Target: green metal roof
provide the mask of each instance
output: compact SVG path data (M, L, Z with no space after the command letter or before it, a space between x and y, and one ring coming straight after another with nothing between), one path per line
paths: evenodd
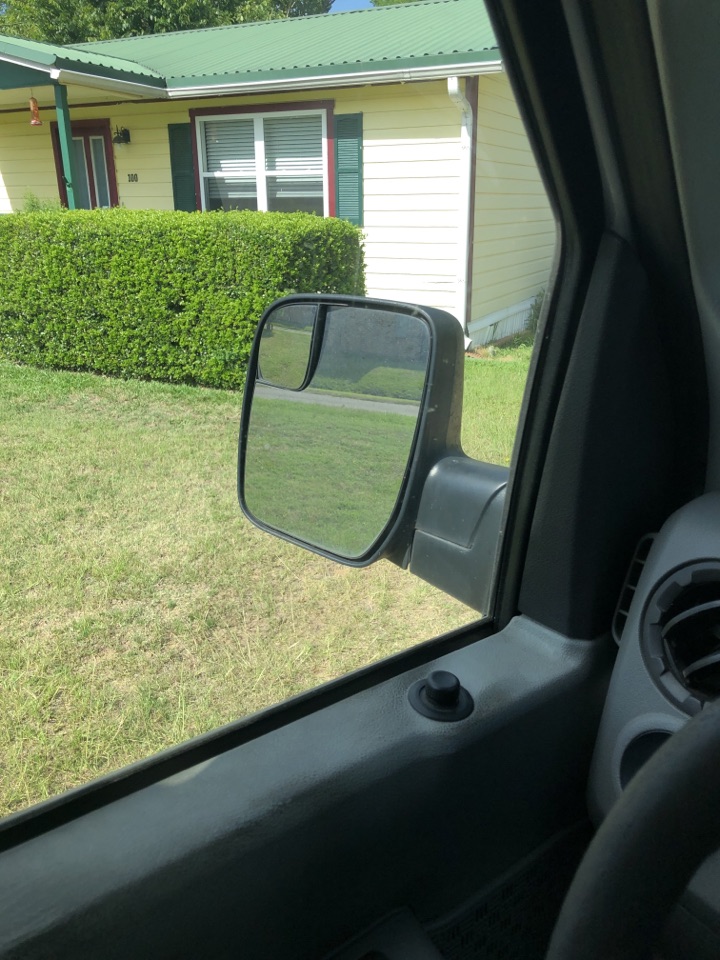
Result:
M0 36L0 57L42 68L75 71L109 78L124 79L145 83L155 86L165 86L164 78L151 67L113 56L109 51L98 53L88 49L54 45L16 38Z
M501 58L482 0L423 0L419 2L345 12L104 41L64 47L0 37L0 57L20 59L28 66L39 65L115 79L126 79L184 94L195 88L252 85L327 78L329 86L334 78L376 73L399 73L427 68L450 68L497 62Z
M78 49L107 54L143 65L165 76L169 88L297 77L331 76L336 74L493 61L499 60L498 48L483 3L478 0L424 0L418 3L393 5L371 9L130 38L80 45Z

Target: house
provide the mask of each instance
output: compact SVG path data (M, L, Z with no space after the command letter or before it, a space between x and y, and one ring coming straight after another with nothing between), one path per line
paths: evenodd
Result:
M555 225L483 5L477 0L425 0L415 3L326 15L64 46L0 37L0 213L21 210L28 192L41 199L59 198L70 207L123 206L128 208L301 210L347 218L365 230L368 295L438 306L455 314L477 344L522 329L535 294L547 283L555 242Z

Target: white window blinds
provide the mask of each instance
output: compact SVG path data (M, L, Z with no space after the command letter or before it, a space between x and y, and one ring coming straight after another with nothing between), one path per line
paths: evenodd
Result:
M206 173L220 173L226 176L239 177L255 177L255 150L254 123L252 119L248 120L223 119L208 121L204 123Z
M214 117L197 121L202 162L201 176L204 209L251 209L292 212L297 211L313 212L321 216L327 214L327 179L324 133L324 113L298 111L279 114L262 114Z
M265 170L270 173L297 175L313 175L322 177L323 169L322 142L322 121L319 115L299 115L295 116L263 118L265 148Z

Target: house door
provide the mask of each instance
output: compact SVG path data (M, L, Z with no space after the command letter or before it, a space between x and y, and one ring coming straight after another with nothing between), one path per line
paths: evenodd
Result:
M76 174L75 193L76 207L84 209L92 209L98 207L111 207L110 189L103 137L84 134L80 136L73 136L73 148Z
M78 121L72 123L72 144L75 173L75 200L77 208L84 209L105 208L118 205L117 185L109 120L96 120L94 121ZM62 203L67 205L67 191L63 176L57 125L53 123L53 142L59 193Z

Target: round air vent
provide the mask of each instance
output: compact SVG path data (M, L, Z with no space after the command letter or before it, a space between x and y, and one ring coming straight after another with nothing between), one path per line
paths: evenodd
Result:
M659 585L649 600L645 615L644 650L648 667L662 689L675 703L691 714L698 712L704 704L720 695L720 561L706 561L686 566L675 572Z

